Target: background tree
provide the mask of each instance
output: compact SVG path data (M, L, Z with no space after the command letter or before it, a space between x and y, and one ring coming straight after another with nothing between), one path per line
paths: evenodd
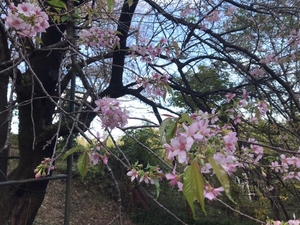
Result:
M160 109L176 114L160 97L169 98L167 91L174 90L176 104L179 92L189 111L204 111L213 112L212 108L220 109L246 103L230 101L228 93L258 106L246 115L246 121L237 124L239 114L235 117L225 110L221 113L223 122L232 123L238 134L241 149L252 144L247 140L252 134L258 132L262 134L258 140L264 144L270 157L277 158L283 162L282 153L296 154L299 146L299 78L298 74L299 24L299 14L298 1L233 1L229 0L215 1L210 0L187 2L177 0L157 2L150 0L118 1L115 5L110 1L87 1L75 3L71 0L39 2L35 3L48 13L50 26L35 39L22 26L15 28L20 22L9 24L8 15L20 9L9 6L12 2L8 0L1 3L0 58L1 106L1 152L7 148L6 139L10 120L10 112L14 109L18 109L20 159L18 167L8 175L7 179L20 179L33 178L35 169L46 156L54 159L57 142L60 136L72 137L71 132L84 134L97 114L92 110L96 107L103 110L95 101L106 96L111 98L132 97L140 102L149 106L160 124L163 120L163 113ZM1 188L0 225L9 220L11 224L31 224L42 202L48 181L43 181ZM265 160L253 176L264 184L260 192L269 197L278 219L283 219L279 212L285 208L277 193L277 182L283 182L276 171L267 165L271 161ZM66 106L71 101L66 98L70 92L70 83L72 76L76 76L75 113L67 113ZM8 104L6 98L9 78L14 97ZM263 111L263 122L254 125L250 122L258 119L259 109ZM296 196L297 188L290 182L289 187ZM246 167L247 179L252 179L250 171ZM246 132L250 126L253 131L251 135ZM290 218L289 213L284 213L285 220ZM26 16L25 8L20 18ZM23 1L14 1L16 6ZM273 190L266 189L271 185ZM266 113L267 106L271 109ZM5 163L2 169L5 173Z

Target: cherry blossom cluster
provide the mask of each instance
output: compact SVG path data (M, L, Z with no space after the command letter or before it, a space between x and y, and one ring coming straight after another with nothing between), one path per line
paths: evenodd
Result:
M147 184L154 184L159 181L161 181L164 175L162 171L159 167L155 166L151 166L149 165L145 168L143 170L143 165L136 162L132 167L132 169L131 170L127 172L127 176L130 176L132 183L135 179L136 180L140 182L144 182Z
M248 111L252 108L255 112L255 116L251 117L248 121L252 122L257 124L259 117L264 117L269 110L269 106L262 100L255 102L251 104L247 102L248 98L248 95L244 90L242 100L236 100L234 99L236 95L232 93L227 93L226 98L227 102L235 102L234 110L228 110L226 111L235 124L241 123L242 113L236 113L236 109L239 107L246 109L248 106ZM292 156L290 157L285 154L282 154L278 157L274 156L279 159L278 160L270 162L270 168L276 173L282 175L283 180L293 179L300 180L300 158L296 156ZM259 166L259 161L263 158L264 154L264 150L254 138L249 138L248 140L249 146L241 146L240 154L236 154L237 158L243 159L239 166L246 167L252 166L254 165ZM300 154L300 149L294 154Z
M166 155L167 159L172 160L175 165L172 172L163 175L170 182L170 186L177 187L180 192L184 189L183 179L184 174L177 174L176 169L177 163L188 166L192 160L197 159L202 174L206 174L215 175L216 166L211 164L213 162L221 168L217 170L222 170L230 176L240 167L247 167L259 164L264 155L264 150L254 138L249 138L247 146L241 146L241 150L237 151L237 146L238 138L233 126L226 124L220 126L218 115L224 113L231 119L234 124L238 124L242 122L242 115L239 109L254 109L259 118L266 115L269 107L263 100L249 104L248 94L244 89L241 100L235 100L236 94L230 92L226 96L226 101L229 103L233 102L233 106L224 112L218 112L212 111L211 113L200 111L194 113L189 116L184 114L177 122L173 121L176 126L174 131L175 135L168 140L165 140L164 146L166 150ZM217 198L226 187L222 187L214 188L206 179L203 184L204 197L210 200ZM130 176L132 181L137 178L146 175L150 179L146 182L151 183L152 176L140 169L134 168L126 174ZM298 163L294 158L290 158L286 164ZM254 117L253 122L257 122L258 118ZM238 159L244 159L241 161Z
M106 29L102 29L98 27L93 27L91 28L82 30L79 34L80 40L82 44L98 49L104 48L107 49L113 49L117 46L118 46L120 40L115 31Z
M172 52L169 45L168 44L168 40L164 38L161 38L159 45L155 46L154 46L151 44L147 44L145 39L142 41L142 45L140 46L136 45L132 45L130 46L131 54L132 57L135 58L138 56L142 57L141 58L140 60L143 62L149 63L153 63L155 61L156 57L158 57L163 54L167 56L168 59L171 59L171 56Z
M246 146L242 145L241 148L240 154L237 154L238 157L244 160L241 162L240 166L245 167L253 166L254 165L258 165L259 161L263 158L264 154L264 148L257 144L259 143L253 138L249 138L248 140L249 146Z
M30 3L22 2L24 3L19 4L16 6L13 4L10 5L10 11L6 17L5 22L5 24L9 27L14 29L21 35L25 37L31 37L35 36L38 32L45 32L46 30L49 26L48 19L48 15L44 12L41 9L41 8Z
M77 144L81 146L84 150L88 152L88 154L90 161L94 166L98 164L100 160L101 160L104 165L107 165L108 161L108 157L109 153L104 149L104 153L101 153L101 150L102 144L100 140L101 138L99 134L97 134L97 140L94 140L92 144L89 143L84 137L80 136L79 135L76 139Z
M201 163L201 173L213 175L215 172L210 162L206 160L208 156L212 156L213 160L230 176L236 171L238 167L246 167L253 164L258 165L264 154L264 150L254 138L249 138L248 141L249 145L241 147L242 151L237 151L237 143L238 141L237 134L232 126L228 124L226 124L221 127L218 122L219 121L218 114L214 111L210 113L199 111L190 116L186 121L179 123L174 137L164 144L167 152L167 158L171 160L175 159L181 164L188 165L190 161L196 157L200 159ZM234 102L233 107L225 111L225 114L232 120L234 124L238 124L242 122L242 115L239 110L239 108L245 108L250 106L256 110L260 116L265 116L268 109L267 104L263 101L259 101L252 104L248 103L248 93L243 91L241 100L235 100L235 93L228 93L226 96L227 103ZM224 189L223 187L215 188L208 183L204 183L204 196L211 200L217 197ZM174 172L172 174L172 185L177 184L179 189L183 189ZM255 119L251 118L256 123L257 118ZM242 163L238 160L242 158Z
M296 179L300 181L300 170L299 172L300 166L300 158L294 156L290 157L285 156L287 155L282 154L280 155L280 159L279 163L278 161L271 162L271 167L274 172L283 174L283 180L292 179ZM298 153L300 154L299 150Z
M172 188L176 186L177 186L179 192L183 190L183 184L181 181L183 178L183 174L176 174L176 165L174 168L172 172L173 173L170 173L164 174L162 170L158 167L156 166L152 166L148 165L147 167L143 169L143 165L139 164L137 162L133 165L131 170L127 172L127 176L129 176L132 182L136 180L139 182L144 182L147 184L153 184L158 185L157 181L158 182L162 181L164 177L165 179L169 181L169 183ZM205 187L204 192L204 197L210 200L212 200L219 196L224 189L223 187L215 188L214 189L211 185L207 184Z
M171 138L169 142L164 144L167 152L167 158L171 160L177 159L178 163L187 165L190 159L190 155L193 158L198 157L202 160L201 171L203 173L210 173L213 175L212 167L209 162L205 162L206 155L212 155L215 161L222 166L223 170L227 172L229 175L233 173L240 164L235 156L236 146L237 141L236 132L232 131L232 127L227 125L220 127L215 123L219 120L216 114L210 114L200 111L190 115L190 123L182 123L180 127L177 129L175 137ZM183 174L176 174L176 165L172 172L164 175L172 187L177 186L180 192L183 188L183 184L182 182ZM212 200L218 196L224 189L223 187L215 188L210 183L205 183L204 190L204 197ZM131 177L132 181L138 177L145 174L139 170L133 167L133 169L126 174ZM147 177L152 177L147 173L146 173ZM223 133L227 133L224 136ZM151 182L151 178L148 183Z
M120 106L120 102L115 99L115 98L104 97L100 99L95 101L95 104L98 106L93 110L96 111L101 111L100 115L99 116L102 123L103 128L108 128L113 129L116 127L123 127L127 124L129 116L128 115L128 111Z
M222 127L216 124L218 118L216 114L210 115L201 111L199 111L191 115L192 122L188 124L182 122L182 127L176 130L176 136L171 139L169 143L165 143L164 146L167 152L167 158L171 160L175 157L180 164L188 164L190 157L189 155L196 156L201 158L208 154L213 154L214 161L218 162L229 175L236 170L236 167L240 165L235 156L236 146L238 139L236 136L236 132L232 131L232 127L226 124ZM202 173L211 173L212 166L207 162L202 165L201 169ZM200 146L197 152L195 146ZM226 135L222 134L226 133Z
M178 191L182 191L183 189L183 183L181 182L182 178L182 174L176 174L176 166L174 166L172 173L169 173L165 174L165 178L170 181L169 182L170 186L173 187L177 186L178 190Z
M236 95L233 93L229 93L225 95L227 103L233 102L233 107L225 111L226 115L229 115L229 117L233 122L236 125L242 122L242 117L241 109L247 110L249 112L254 110L254 115L250 114L250 118L248 118L248 121L257 124L259 119L260 118L265 116L269 109L269 106L262 100L252 103L248 103L248 93L243 89L242 98L240 99L235 99ZM240 153L235 156L244 160L240 163L239 166L244 167L252 166L254 165L258 165L259 161L263 158L264 154L264 150L254 138L250 138L247 140L249 144L247 146L243 145L241 147L241 151L238 152Z
M210 13L210 14L206 16L205 20L209 23L211 23L218 22L220 19L220 11L218 10L214 10L214 11Z
M146 92L146 93L154 98L155 97L162 97L166 95L168 82L169 76L168 74L164 74L154 73L152 77L148 78L139 78L136 80L137 84L141 84Z
M257 122L259 118L266 116L266 114L269 110L269 107L265 101L261 100L258 101L250 104L248 101L248 94L245 89L243 91L242 98L239 100L235 100L236 94L232 93L229 93L225 95L227 103L233 102L234 103L233 107L226 111L226 114L230 116L230 117L234 122L234 124L237 124L241 122L242 115L240 112L241 109L244 109L248 111L252 111L251 110L255 112L255 116L251 116L249 119L250 122Z
M47 175L49 168L51 172L52 171L54 170L54 166L52 165L51 164L51 160L48 156L48 158L46 158L42 161L41 161L40 165L38 165L34 171L35 175L35 178L45 177Z
M269 220L267 221L266 225L300 225L300 220L296 220L295 218L292 220L290 220L286 222L281 221L277 221Z
M196 15L197 11L195 8L194 8L190 6L192 5L188 4L180 11L180 16L183 18L189 18L192 14L192 16Z

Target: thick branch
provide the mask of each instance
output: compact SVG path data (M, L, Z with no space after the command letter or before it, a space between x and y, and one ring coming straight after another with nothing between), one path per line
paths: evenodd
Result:
M134 12L138 3L138 0L134 0L132 5L130 7L127 0L124 0L122 11L118 22L118 28L117 30L119 34L118 35L120 39L120 47L119 51L115 51L113 54L113 64L111 78L109 86L101 95L102 96L108 95L111 97L119 97L123 96L122 90L124 89L123 82L123 75L124 67L126 52L126 42L129 34L129 30L133 15Z

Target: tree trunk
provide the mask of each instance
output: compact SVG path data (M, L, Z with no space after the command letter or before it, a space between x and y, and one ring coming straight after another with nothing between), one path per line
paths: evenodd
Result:
M42 98L32 99L32 87L30 78L31 74L21 75L21 78L17 82L16 90L18 103L23 103L29 100L29 104L24 104L18 108L19 110L19 133L18 137L19 141L20 160L17 168L10 173L9 180L19 180L31 178L34 178L34 170L45 157L51 157L53 151L54 143L48 143L53 134L45 135L48 126L51 126L51 117L49 113L53 111L54 106L44 99ZM6 186L0 189L0 200L1 198L0 209L1 213L0 224L5 224L6 221L10 221L10 225L28 225L32 224L38 210L44 198L45 192L48 182L46 181L40 181L38 182L30 183L19 185ZM38 86L34 90L33 96L41 96L43 95ZM25 85L27 81L29 85Z
M7 165L8 148L7 143L8 145L7 139L8 135L8 126L7 95L7 90L9 79L9 73L7 72L0 72L0 182L6 180L7 170ZM8 48L7 38L4 31L5 27L0 27L0 62L4 62L9 60L10 56ZM2 71L2 69L0 66L0 71Z
M61 60L61 52L57 51L35 51L29 57L31 66L39 80L43 85L43 89L33 74L29 70L22 74L19 72L16 82L16 89L17 101L19 106L18 110L19 114L19 132L18 136L20 157L19 163L16 169L11 172L8 176L9 180L18 180L34 178L34 170L41 162L46 157L51 157L53 152L54 143L49 142L54 135L56 131L53 127L53 116L55 109L55 104L46 97L45 91L52 96L55 94L59 71ZM39 182L28 183L20 185L0 186L0 225L5 224L9 221L9 225L31 225L43 201L46 192L48 181L37 181ZM54 43L47 42L49 45Z

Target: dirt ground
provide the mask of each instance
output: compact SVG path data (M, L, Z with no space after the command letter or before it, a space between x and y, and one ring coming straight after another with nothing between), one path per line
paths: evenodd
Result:
M121 224L119 214L119 207L116 202L103 194L103 190L96 186L91 186L85 185L79 180L74 179L72 183L71 217L70 224L73 225L117 225ZM53 180L55 181L50 181L44 201L39 211L36 219L34 225L64 225L65 189L66 187L65 180ZM127 217L129 216L123 213L122 218L122 225L136 225Z
M119 216L119 205L112 198L108 196L107 191L101 186L101 182L89 182L88 185L82 182L80 176L75 176L72 180L72 192L71 207L70 214L71 212L70 225L117 225L121 224L126 225L136 225L129 218L128 214L124 213L124 208L122 211L122 217ZM66 180L62 179L63 180L51 180L48 185L47 192L43 203L34 222L34 225L63 225L64 223L65 200L66 184ZM19 159L14 159L9 162L8 172L12 171L17 165ZM12 152L12 156L18 156L18 151L15 147ZM61 169L62 174L66 169Z

